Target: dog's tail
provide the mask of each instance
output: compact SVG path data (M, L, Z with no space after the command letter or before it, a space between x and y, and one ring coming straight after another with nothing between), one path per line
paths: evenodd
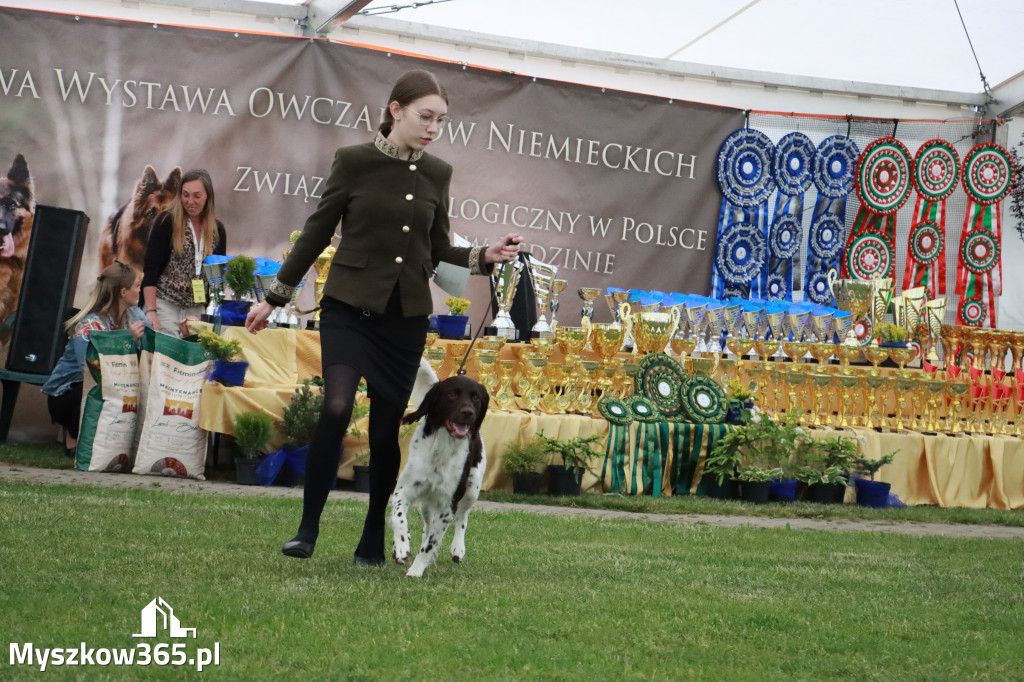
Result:
M421 404L424 398L431 387L438 382L438 378L426 359L421 358L409 404L415 409Z

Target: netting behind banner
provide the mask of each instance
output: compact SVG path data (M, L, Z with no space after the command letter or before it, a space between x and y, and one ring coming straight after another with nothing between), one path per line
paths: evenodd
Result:
M869 119L751 112L748 126L764 133L776 144L788 133L800 132L806 135L817 145L830 136L847 135L862 149L877 138L893 136L904 144L912 157L924 143L934 139L942 139L954 145L961 161L975 145L985 142L994 142L1005 145L1006 126L993 126L992 122L963 119L940 121ZM946 199L946 293L945 324L954 324L960 300L955 294L957 253L968 203L968 198L959 179L957 189ZM901 292L906 260L906 249L912 223L916 194L913 190L910 197L897 213L895 246L895 268L896 296ZM802 212L802 245L794 260L793 287L794 301L803 298L803 277L808 251L808 240L817 191L813 185L807 190ZM845 226L849 230L861 205L855 190L851 190L846 204Z

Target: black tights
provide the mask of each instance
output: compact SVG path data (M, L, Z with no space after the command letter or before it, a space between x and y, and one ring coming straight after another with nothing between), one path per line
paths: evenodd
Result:
M314 433L307 460L302 517L296 538L315 543L318 536L320 518L330 490L335 480L342 453L342 440L350 424L356 392L360 377L354 369L344 365L332 365L325 369L324 404ZM369 413L370 481L369 506L360 542L355 554L368 558L382 557L384 553L385 515L387 504L395 486L400 465L399 428L406 406L393 404L378 396L372 402Z

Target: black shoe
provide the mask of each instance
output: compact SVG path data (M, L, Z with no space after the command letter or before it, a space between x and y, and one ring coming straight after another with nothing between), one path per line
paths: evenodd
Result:
M283 544L281 552L286 556L304 559L309 558L313 555L316 544L297 539L293 539Z
M383 555L375 557L365 557L355 554L354 557L354 564L358 566L367 567L379 567L384 566L386 562Z
M76 447L66 447L64 450L64 454L66 458L72 459L76 459Z

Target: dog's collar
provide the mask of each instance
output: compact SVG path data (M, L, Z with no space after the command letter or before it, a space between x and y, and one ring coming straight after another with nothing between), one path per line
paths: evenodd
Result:
M378 131L374 143L377 149L389 156L395 159L402 160L399 156L399 147L385 137L382 133ZM410 156L409 161L414 162L420 159L424 154L424 150L414 150Z

